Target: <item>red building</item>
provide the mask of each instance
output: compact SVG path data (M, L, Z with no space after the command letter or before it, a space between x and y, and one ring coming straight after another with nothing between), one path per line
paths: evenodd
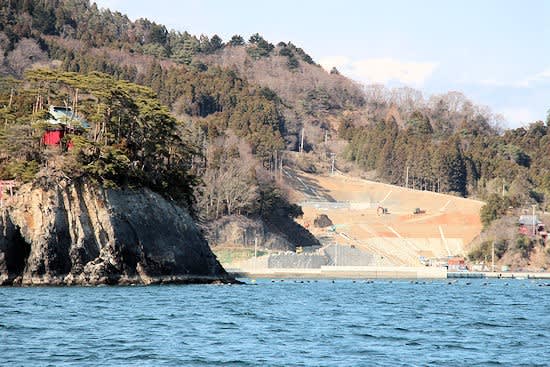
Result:
M463 271L467 270L467 268L465 264L465 260L464 258L456 257L451 257L453 258L448 258L447 265L449 271Z
M45 131L42 139L44 144L47 145L59 145L61 141L61 139L64 137L65 131L63 127L56 129L49 129Z
M66 133L81 133L84 129L88 129L90 127L88 122L75 114L70 107L50 106L48 111L50 117L47 122L50 124L46 129L43 135L42 140L43 144L49 146L59 146ZM67 146L69 150L72 146L72 142L68 141Z

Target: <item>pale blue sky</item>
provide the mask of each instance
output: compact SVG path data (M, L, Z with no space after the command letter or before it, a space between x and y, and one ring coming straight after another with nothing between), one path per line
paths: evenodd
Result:
M402 0L371 1L351 0L330 1L314 0L279 0L275 1L245 0L102 0L97 2L99 6L127 14L132 19L144 17L173 29L211 36L217 34L225 40L237 33L248 39L251 34L258 32L271 42L290 41L302 48L318 62L327 67L335 66L344 74L362 83L377 82L392 86L403 84L422 90L426 96L453 90L462 91L476 103L490 106L493 112L503 114L512 128L540 119L544 120L550 107L550 1L542 0L509 1L497 0L423 0L410 1Z

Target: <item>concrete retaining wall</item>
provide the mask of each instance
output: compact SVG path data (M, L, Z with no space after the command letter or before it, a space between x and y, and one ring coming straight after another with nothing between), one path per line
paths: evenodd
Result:
M324 252L328 258L328 263L323 265L342 266L372 266L376 265L376 256L370 253L365 252L353 247L348 246L336 245L330 245L324 248Z
M267 263L268 268L280 268L303 269L317 269L329 264L329 259L328 257L318 253L306 253L298 254L291 252L284 252L286 253L273 254L269 255Z

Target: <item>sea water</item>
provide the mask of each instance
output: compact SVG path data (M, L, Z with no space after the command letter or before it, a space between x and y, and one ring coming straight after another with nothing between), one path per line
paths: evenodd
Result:
M323 280L262 280L246 285L206 285L176 286L0 288L0 365L7 366L375 366L550 366L550 284L546 281L520 280L460 280L454 282L445 281Z

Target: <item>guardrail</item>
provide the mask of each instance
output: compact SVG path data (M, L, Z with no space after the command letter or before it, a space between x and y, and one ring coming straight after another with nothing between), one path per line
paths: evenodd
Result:
M348 202L339 202L319 201L303 201L305 202L300 202L299 205L303 207L313 207L319 209L349 209L350 207L350 203Z
M314 200L308 200L297 203L303 207L312 207L320 209L341 209L360 210L364 210L369 209L378 208L379 204L377 201L376 203L370 202L362 202L340 201L332 202L328 201Z

